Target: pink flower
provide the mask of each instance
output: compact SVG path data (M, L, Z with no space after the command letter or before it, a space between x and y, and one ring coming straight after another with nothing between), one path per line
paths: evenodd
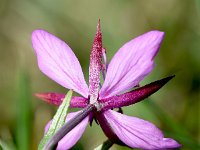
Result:
M164 79L150 84L138 89L127 92L138 85L141 80L151 72L154 66L153 58L154 58L158 51L164 35L164 33L159 31L150 31L130 41L121 47L112 59L109 65L106 64L106 56L105 51L102 47L102 34L100 28L100 24L98 24L90 57L89 78L89 89L86 83L84 77L80 64L74 53L68 45L53 35L43 30L37 30L33 32L32 39L33 47L36 53L40 70L50 78L58 83L68 89L72 89L84 97L73 97L70 104L70 107L83 108L90 104L94 104L97 110L89 115L83 120L72 130L60 140L56 149L69 149L80 139L87 125L93 118L97 119L105 134L112 142L133 148L150 149L157 149L176 148L181 145L171 138L164 138L163 133L153 124L147 121L137 118L125 115L110 109L115 108L119 108L133 104L147 97L159 89L168 81L173 77L169 77ZM52 93L43 93L41 94L37 94L37 96L47 101L56 105L59 105L64 97L64 94ZM105 80L100 90L99 89L101 71L105 77ZM67 122L79 112L69 113L66 119ZM104 57L105 64L102 64L102 57ZM45 130L49 127L50 122L46 127Z

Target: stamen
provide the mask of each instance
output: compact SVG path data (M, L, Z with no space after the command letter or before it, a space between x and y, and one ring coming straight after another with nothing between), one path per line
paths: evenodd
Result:
M93 44L92 49L90 56L90 60L89 75L89 90L90 100L90 104L94 104L97 101L99 88L100 80L100 73L102 69L102 35L100 27L100 19L97 26L97 29Z

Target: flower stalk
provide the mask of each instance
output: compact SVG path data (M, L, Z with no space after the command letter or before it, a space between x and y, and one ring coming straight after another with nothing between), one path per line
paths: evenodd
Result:
M44 150L50 150L55 148L60 140L67 134L76 126L87 116L97 108L92 104L90 104L85 108L69 121L64 124L55 134L48 142L45 146Z

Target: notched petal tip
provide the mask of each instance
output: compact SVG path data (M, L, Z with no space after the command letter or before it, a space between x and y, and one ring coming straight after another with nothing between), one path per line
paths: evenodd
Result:
M41 29L37 29L32 32L32 37L33 37L39 32L44 31Z
M149 31L148 34L152 35L150 36L155 36L162 41L163 37L164 39L165 32L157 30L151 30L153 31Z
M165 33L163 31L155 30L151 30L153 31L149 31L148 33L150 37L154 37L155 42L158 42L157 52L156 50L153 56L152 59L152 61L157 54L159 50L161 45L164 38Z
M31 35L32 39L36 36L39 31L40 33L40 29L39 29L32 31L32 37Z
M33 31L31 36L32 46L33 48L36 47L37 42L38 44L37 40L38 34L43 30L38 29Z
M164 31L156 30L152 30L148 32L151 33L156 34L162 36L160 37L164 36L165 32Z
M34 38L36 38L41 34L45 34L46 33L50 34L50 33L42 29L37 29L33 31L31 36L32 42L36 39Z

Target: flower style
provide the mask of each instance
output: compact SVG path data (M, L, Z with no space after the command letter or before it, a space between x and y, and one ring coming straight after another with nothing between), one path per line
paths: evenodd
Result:
M106 54L105 49L102 48L102 34L100 28L100 23L97 24L97 31L94 40L90 57L89 76L89 89L85 81L83 73L79 61L71 49L67 44L51 34L43 30L35 30L32 35L32 39L33 47L36 53L40 70L51 79L68 89L72 89L84 97L74 96L70 103L70 107L75 108L83 108L90 104L94 104L96 108L96 111L92 112L67 134L59 141L57 149L68 149L75 145L82 135L88 123L95 119L97 120L107 137L114 143L125 145L132 148L151 149L156 149L177 148L181 145L171 138L165 138L162 132L153 124L147 121L137 118L128 116L116 111L112 110L114 108L119 108L133 104L140 101L155 92L159 89L173 77L170 77L154 82L143 87L132 90L130 89L137 86L141 80L151 72L154 66L153 58L154 58L158 51L164 35L164 33L159 31L150 31L130 41L121 47L112 59L109 65L107 65ZM40 98L52 104L59 105L62 101L64 97L64 94L52 93L41 93L36 95ZM76 112L67 114L66 121L70 121L78 112ZM100 89L100 77L101 71L105 80ZM45 129L47 131L50 124L49 122ZM104 60L104 64L102 64L102 57Z

